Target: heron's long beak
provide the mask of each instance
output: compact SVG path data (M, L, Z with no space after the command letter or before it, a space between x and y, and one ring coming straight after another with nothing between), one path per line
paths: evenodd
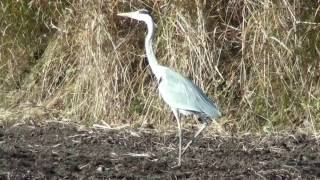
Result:
M119 16L132 18L132 13L118 13L117 15Z

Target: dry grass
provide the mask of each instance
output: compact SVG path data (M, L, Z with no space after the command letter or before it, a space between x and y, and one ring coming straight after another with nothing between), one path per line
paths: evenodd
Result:
M64 117L87 124L105 122L109 124L131 123L139 125L144 124L154 124L162 127L172 123L170 112L158 95L156 83L146 63L143 44L146 29L143 24L116 16L117 12L131 11L140 8L150 8L158 25L155 46L159 61L192 79L213 99L218 103L225 115L220 121L228 131L271 131L279 129L302 127L314 132L319 131L320 107L320 52L319 48L320 44L320 7L316 2L297 0L287 1L222 0L211 3L204 1L135 1L95 0L93 1L56 1L49 6L41 1L31 1L22 14L20 10L9 10L5 8L11 1L3 1L1 18L7 21L1 21L2 38L0 66L1 70L0 80L2 107L9 112L14 112L23 104L28 104L57 112ZM38 58L27 54L39 53ZM26 22L26 26L19 27L20 22ZM31 15L37 17L35 21L31 21ZM38 39L45 34L45 40ZM38 31L31 31L31 26Z

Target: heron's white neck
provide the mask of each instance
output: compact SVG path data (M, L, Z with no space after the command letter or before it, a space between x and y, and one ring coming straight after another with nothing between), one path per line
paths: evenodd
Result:
M153 45L153 39L155 31L155 25L151 17L146 20L145 21L145 22L147 25L148 32L146 37L145 40L145 46L147 58L152 71L158 80L160 79L159 65L155 56L155 54L153 50L152 43Z

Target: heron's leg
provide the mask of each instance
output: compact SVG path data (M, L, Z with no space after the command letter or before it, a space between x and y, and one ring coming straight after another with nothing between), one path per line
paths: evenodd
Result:
M190 140L184 149L182 153L182 155L185 153L188 148L196 139L199 134L207 127L208 123L207 122L203 124L202 125L196 133L192 139L193 140Z
M182 150L182 134L181 123L178 110L173 110L173 112L177 121L178 128L179 144L179 150L178 165L176 166L181 166L181 160L182 152L181 154Z

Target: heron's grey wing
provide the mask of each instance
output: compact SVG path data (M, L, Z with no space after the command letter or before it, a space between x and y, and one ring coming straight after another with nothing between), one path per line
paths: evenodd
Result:
M208 117L215 118L222 116L218 109L217 105L206 96L201 89L197 86L191 81L179 74L172 70L168 68L165 71L163 79L159 85L159 91L164 100L168 104L173 108L175 108L203 113L205 113Z

